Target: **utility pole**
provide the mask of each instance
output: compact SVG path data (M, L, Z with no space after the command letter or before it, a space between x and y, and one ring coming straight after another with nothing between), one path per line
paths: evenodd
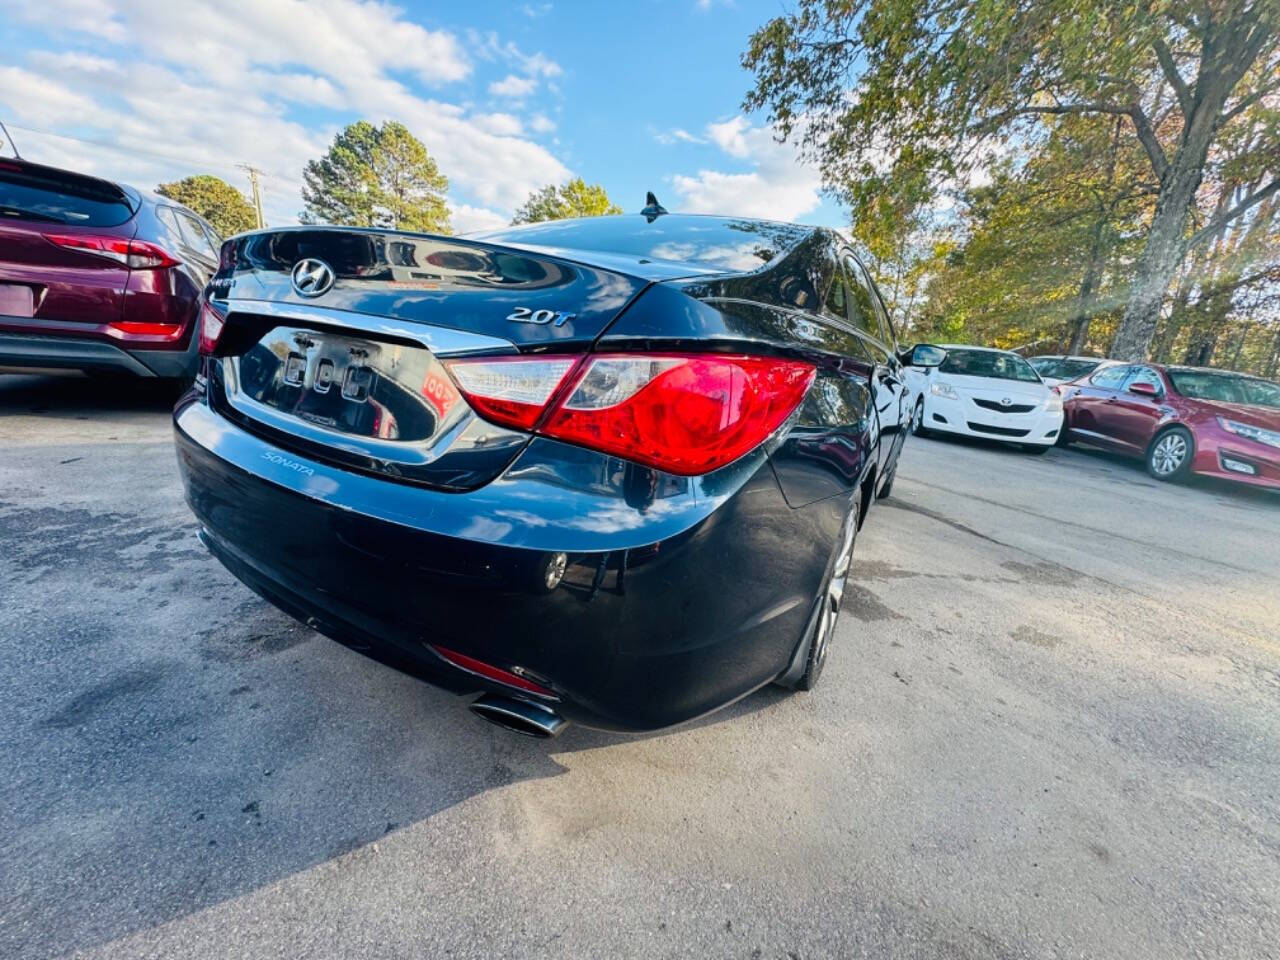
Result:
M252 191L258 229L263 229L266 225L262 207L259 177L261 171L250 164L242 163L236 165L248 173Z

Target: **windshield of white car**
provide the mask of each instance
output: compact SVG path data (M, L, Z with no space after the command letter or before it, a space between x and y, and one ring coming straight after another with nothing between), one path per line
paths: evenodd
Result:
M1175 388L1181 395L1195 399L1280 408L1280 385L1265 380L1212 372L1172 369L1168 372Z
M1091 372L1100 364L1099 360L1042 357L1029 359L1030 365L1039 373L1042 378L1052 378L1062 380L1073 380Z
M1019 356L994 351L957 349L948 349L947 356L938 369L939 373L1030 382L1039 382L1040 378L1032 367Z

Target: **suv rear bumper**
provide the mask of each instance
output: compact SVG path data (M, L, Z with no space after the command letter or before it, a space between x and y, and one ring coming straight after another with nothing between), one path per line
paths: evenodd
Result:
M499 479L472 492L452 493L355 474L282 449L224 419L192 392L174 411L178 458L186 495L209 549L236 577L275 605L349 647L457 693L520 693L457 668L431 650L436 644L508 670L516 668L556 691L555 709L569 719L605 729L652 731L716 710L770 682L786 669L801 638L848 502L835 497L796 511L787 506L763 450L702 479L676 478L596 453L546 440L534 440ZM559 586L547 591L539 572L554 552L568 554L567 572Z
M44 368L113 371L144 377L183 378L193 376L198 362L197 337L191 336L185 350L165 350L126 349L105 340L84 337L0 331L0 367ZM0 317L0 325L7 319Z

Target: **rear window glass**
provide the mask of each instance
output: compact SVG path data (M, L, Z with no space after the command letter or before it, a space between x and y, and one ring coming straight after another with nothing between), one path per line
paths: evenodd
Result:
M623 215L576 221L556 221L476 235L477 239L548 248L597 251L649 260L699 264L728 271L748 271L761 267L812 233L811 229L773 222L694 216L665 215L650 223L643 216Z
M1168 373L1177 391L1184 396L1196 399L1280 408L1280 385L1265 380L1201 371L1179 371L1170 369Z
M1012 354L981 350L949 349L946 358L939 367L939 372L958 375L1033 382L1039 382L1039 377L1033 368L1022 358Z
M96 227L116 226L130 219L134 211L124 194L113 186L101 181L36 169L10 168L8 164L0 164L0 217L63 224Z

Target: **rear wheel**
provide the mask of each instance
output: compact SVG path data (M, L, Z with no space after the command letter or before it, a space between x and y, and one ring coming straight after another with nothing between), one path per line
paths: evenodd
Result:
M836 553L818 599L818 607L811 624L806 664L804 672L794 684L794 688L807 691L814 688L823 670L841 605L846 581L850 568L858 524L858 512L856 506L849 512L842 529Z
M1189 474L1194 450L1194 443L1191 433L1186 428L1178 426L1169 429L1158 435L1149 448L1147 454L1147 468L1150 475L1156 479L1164 481L1174 481L1183 479Z

